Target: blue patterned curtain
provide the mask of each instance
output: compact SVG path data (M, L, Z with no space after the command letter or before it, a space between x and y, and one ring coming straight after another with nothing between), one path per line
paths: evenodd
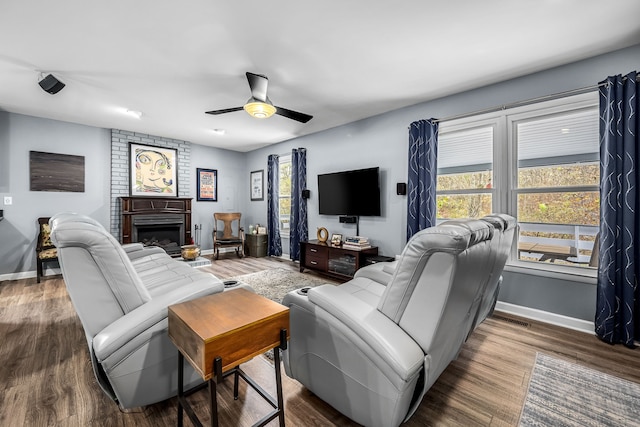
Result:
M416 233L421 230L435 225L436 217L436 189L437 167L437 146L438 124L433 118L429 120L421 120L411 123L409 130L409 150L408 185L407 241Z
M640 95L636 80L636 71L624 76L613 76L600 83L600 248L599 267L597 285L597 301L595 325L596 334L604 341L610 343L622 343L629 347L633 347L634 340L640 340L638 279L639 267L639 201L637 196L638 172L637 167L639 144L638 132L639 128L638 108Z
M268 240L267 256L282 256L282 246L279 228L279 155L268 155L267 178L267 204Z
M306 148L292 149L291 163L292 161L291 190L290 236L290 258L295 261L300 259L300 242L308 240L308 232L307 205L306 200L302 196L302 192L306 187Z

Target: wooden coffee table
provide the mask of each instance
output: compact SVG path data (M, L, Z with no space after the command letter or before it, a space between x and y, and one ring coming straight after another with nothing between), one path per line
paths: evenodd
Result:
M234 398L238 399L238 378L241 377L275 408L254 426L262 426L279 416L280 426L284 426L284 413L280 366L280 353L278 349L286 349L289 329L289 309L284 306L245 289L241 288L211 295L168 307L168 335L179 350L178 366L178 425L182 426L184 409L191 420L197 427L202 425L186 399L192 390L184 391L184 357L208 384L210 393L211 425L218 426L216 387L216 382L221 382L224 377L234 373ZM240 364L273 348L276 380L277 401L242 371Z

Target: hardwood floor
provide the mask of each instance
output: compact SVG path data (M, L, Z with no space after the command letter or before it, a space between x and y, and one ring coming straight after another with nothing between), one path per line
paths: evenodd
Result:
M35 278L0 282L0 417L0 426L172 426L176 425L176 403L173 399L130 413L124 413L101 391L94 378L83 330L69 299L62 278L54 276L45 278L37 285ZM426 395L418 411L404 426L517 426L530 374L538 351L588 366L610 374L640 383L640 358L637 350L604 344L592 335L497 313L472 334L457 360L452 363ZM317 398L295 381L282 374L287 426L351 426L356 425ZM253 390L241 381L240 398L237 402L232 399L232 381L227 380L219 389L220 416L221 426L247 426L259 420L270 408ZM298 270L298 266L288 261L265 258L238 258L228 255L215 262L208 269L222 279L276 267ZM269 391L274 387L273 369L268 359L257 357L242 366L247 372ZM201 418L207 419L207 395L204 390L192 396L192 401Z

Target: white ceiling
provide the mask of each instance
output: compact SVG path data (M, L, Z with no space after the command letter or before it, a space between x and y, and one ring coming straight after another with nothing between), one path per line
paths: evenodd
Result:
M361 0L287 1L159 0L111 1L63 0L1 0L0 13L0 110L107 128L123 129L239 151L247 151L432 99L505 80L640 43L640 0L475 0L442 1L406 0L402 2ZM269 97L276 105L315 116L307 125L278 116L263 120L255 119L240 111L218 116L206 115L204 111L241 106L251 96L244 72L248 71L269 76ZM46 94L37 84L41 72L52 73L67 85L57 95ZM144 112L141 120L122 114L127 108ZM225 135L217 135L212 129L225 129Z

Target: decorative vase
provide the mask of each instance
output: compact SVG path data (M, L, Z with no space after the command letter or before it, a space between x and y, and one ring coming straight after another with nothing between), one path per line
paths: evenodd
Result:
M200 255L201 251L200 252L200 247L197 245L183 245L185 246L181 246L181 254L182 258L188 261L196 260Z
M322 227L321 227L317 229L317 237L319 242L325 243L328 239L328 232L326 228Z

